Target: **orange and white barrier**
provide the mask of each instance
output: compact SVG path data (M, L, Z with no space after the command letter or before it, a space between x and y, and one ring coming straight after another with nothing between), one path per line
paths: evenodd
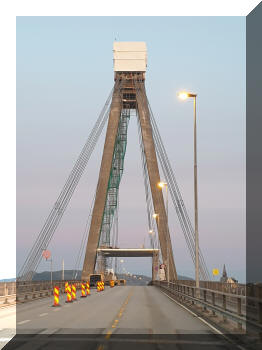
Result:
M88 282L86 284L86 295L90 295L90 286Z
M55 286L57 287L54 287L53 296L54 294L54 302L53 306L55 307L60 306L59 301L59 287Z
M76 297L76 286L74 283L72 286L72 299L73 301L77 300Z
M71 293L72 289L71 291L71 285L68 285L67 288L67 300L66 301L67 303L72 302L72 297Z
M83 283L81 283L81 295L82 299L84 297L86 297L86 293L85 284Z

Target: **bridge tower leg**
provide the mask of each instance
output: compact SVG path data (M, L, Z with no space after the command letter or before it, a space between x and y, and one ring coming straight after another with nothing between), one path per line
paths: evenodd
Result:
M152 132L152 128L150 120L150 114L147 101L144 82L141 81L136 84L137 88L136 89L137 105L140 123L145 154L153 202L154 209L158 216L157 224L161 251L164 263L167 267L169 262L169 277L171 281L177 279L177 275L174 260L170 236L168 226L163 194L156 185L160 182L160 177L154 142Z
M99 243L100 233L102 222L107 193L107 190L109 179L113 156L115 143L121 111L122 105L122 100L120 94L120 84L118 80L115 83L110 110L109 118L106 135L98 182L97 186L96 195L92 216L88 239L82 273L82 280L87 280L89 274L95 273L94 272L96 261L97 250Z
M152 279L153 281L157 280L158 273L159 269L159 253L154 253L152 257Z

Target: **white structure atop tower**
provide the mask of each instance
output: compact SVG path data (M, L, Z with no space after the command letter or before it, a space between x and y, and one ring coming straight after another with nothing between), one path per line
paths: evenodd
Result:
M114 68L114 72L145 72L147 65L147 50L145 42L114 42L113 46Z

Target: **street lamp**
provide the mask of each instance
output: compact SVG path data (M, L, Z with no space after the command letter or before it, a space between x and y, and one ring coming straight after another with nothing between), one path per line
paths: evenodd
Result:
M165 186L166 190L166 243L167 263L167 281L169 282L170 277L169 274L169 253L168 236L168 184L165 182L159 182L158 185L159 188L163 189Z
M155 213L151 216L156 220L157 224L157 228L158 230L159 222L159 214ZM159 248L159 234L158 236L158 250Z
M150 238L151 242L151 244L153 247L154 249L154 241L153 240L154 232L151 228L148 233L149 233Z
M158 231L159 221L159 214L155 213L151 216L156 220L157 224L157 229ZM160 245L159 234L158 235L158 241L156 242L158 250L158 252L160 252ZM158 254L158 266L159 264L159 253ZM154 231L152 230L151 230L152 232ZM157 232L159 233L159 231Z
M197 94L190 93L185 91L183 91L178 94L178 97L184 100L190 97L194 98L194 196L195 218L195 271L196 287L198 291L199 285L199 242L198 221L198 199L197 178L197 142L196 121L196 100Z

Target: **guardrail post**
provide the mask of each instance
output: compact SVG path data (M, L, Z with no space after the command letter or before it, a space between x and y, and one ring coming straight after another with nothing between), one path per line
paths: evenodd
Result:
M237 298L237 312L240 317L241 315L241 298Z
M260 324L262 324L262 302L258 302L258 319Z
M7 295L8 295L7 283L4 283L4 293L5 299L4 304L8 304L8 299Z
M240 317L241 315L241 298L237 298L237 313ZM238 325L238 329L241 330L242 330L242 324L243 323L239 322L236 324Z
M207 291L205 290L203 290L203 299L205 303L207 300ZM206 309L206 305L205 304L203 308L204 310L204 311L208 310Z
M215 294L216 293L212 292L212 305L215 306ZM214 310L212 310L212 315L215 316L216 315Z
M192 296L194 299L194 288L192 286L191 290ZM194 305L194 300L192 298L192 305Z
M223 299L223 309L226 310L226 295L224 294L222 295ZM223 322L227 322L227 320L226 316L223 315Z

